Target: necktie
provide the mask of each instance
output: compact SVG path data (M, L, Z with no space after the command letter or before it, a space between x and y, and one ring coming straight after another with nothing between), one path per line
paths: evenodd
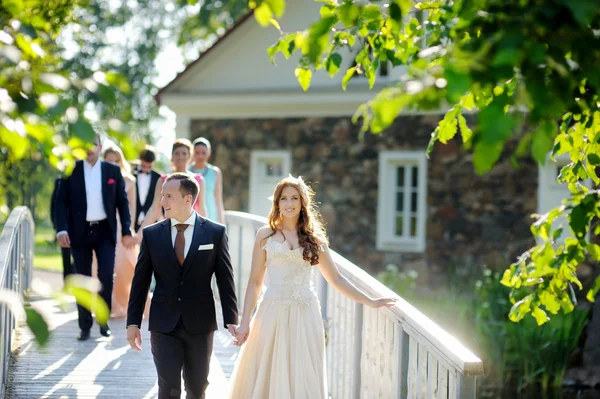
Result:
M176 235L174 248L177 259L180 265L183 265L185 258L185 240L184 233L185 229L190 225L187 224L176 224L175 226L177 230L177 235Z

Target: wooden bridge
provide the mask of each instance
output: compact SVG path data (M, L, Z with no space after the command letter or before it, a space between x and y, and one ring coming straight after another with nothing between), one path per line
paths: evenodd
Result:
M460 343L404 300L400 300L394 308L375 310L353 302L329 287L317 272L315 281L328 334L327 367L329 394L331 398L476 398L476 377L483 374L482 361ZM92 330L92 340L77 342L77 314L73 301L62 304L46 297L34 297L31 304L46 314L52 335L47 347L40 350L26 326L15 326L14 318L6 306L0 305L0 398L155 398L157 394L156 374L149 346L149 333L143 329L143 351L139 353L129 349L125 336L125 320L111 320L112 338L101 338L97 330ZM0 289L22 293L31 287L32 278L37 276L32 271L34 225L28 209L20 206L12 212L0 238ZM230 248L240 302L242 302L249 273L254 236L257 229L265 224L265 219L244 213L227 211L227 220ZM227 383L238 352L226 330L216 332L207 398L227 398ZM334 259L340 271L358 287L373 296L394 295L391 291L358 267L334 252ZM50 284L51 277L39 275ZM52 285L60 289L61 280Z

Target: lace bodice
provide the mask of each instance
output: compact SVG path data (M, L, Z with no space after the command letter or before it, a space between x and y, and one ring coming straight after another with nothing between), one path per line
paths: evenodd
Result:
M263 300L284 300L288 305L297 304L302 304L307 305L312 301L317 300L317 295L314 287L313 278L313 268L310 263L304 260L301 247L290 251L287 242L280 242L270 236L263 247L266 251L267 255L266 265L267 281L267 289L263 295Z

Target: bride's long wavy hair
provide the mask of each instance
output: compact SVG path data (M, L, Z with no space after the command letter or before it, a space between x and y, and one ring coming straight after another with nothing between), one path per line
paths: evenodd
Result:
M274 192L272 207L268 219L268 224L272 231L269 237L274 235L280 228L283 217L279 205L284 187L292 187L296 189L300 195L301 205L301 210L297 225L299 246L303 248L303 258L312 265L319 264L319 250L328 244L325 228L320 214L314 201L314 191L300 178L296 178L289 176L280 181L277 185Z

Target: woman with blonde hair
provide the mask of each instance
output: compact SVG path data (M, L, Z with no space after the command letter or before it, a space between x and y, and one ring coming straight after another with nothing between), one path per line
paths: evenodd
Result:
M117 230L119 233L115 256L114 283L112 297L112 306L111 317L116 318L125 317L129 299L129 293L139 250L138 245L127 249L121 242L120 235L121 228L118 225ZM110 146L104 150L103 159L118 166L119 166L125 182L125 189L128 198L130 210L130 215L136 215L136 184L135 177L131 174L129 165L125 158L123 153L119 147L114 146Z
M356 287L339 272L330 254L326 233L313 199L315 195L302 179L290 176L277 183L267 225L258 230L254 245L250 275L244 303L242 319L236 330L235 343L242 348L231 378L229 397L237 399L324 399L328 397L325 370L325 345L324 330L318 297L312 282L314 266L318 267L326 281L345 296L362 304L376 308L384 306L394 306L395 298L371 298ZM263 287L266 273L269 277L267 289L262 295L256 314L251 318Z

